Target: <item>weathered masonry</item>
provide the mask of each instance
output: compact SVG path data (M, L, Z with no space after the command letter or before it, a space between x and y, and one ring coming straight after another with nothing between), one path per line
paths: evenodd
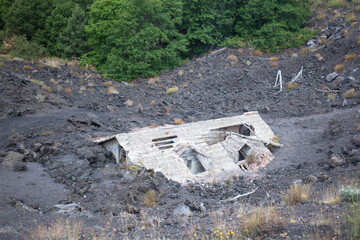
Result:
M246 160L250 157L265 164L273 159L273 155L265 146L269 144L279 147L282 145L270 141L274 138L274 134L268 125L265 123L257 112L249 112L239 116L197 122L175 126L167 126L149 129L145 129L135 132L119 134L95 140L95 142L100 143L107 149L112 152L117 162L123 166L139 165L146 168L161 172L170 179L181 182L192 179L209 179L219 175L232 173L233 174L240 173L248 169Z

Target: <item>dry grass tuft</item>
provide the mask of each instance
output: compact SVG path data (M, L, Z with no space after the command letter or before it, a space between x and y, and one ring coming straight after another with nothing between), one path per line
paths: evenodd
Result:
M277 232L281 230L285 227L286 223L285 219L279 211L275 207L271 206L265 207L261 206L255 208L249 213L244 215L242 223L242 229L245 235L249 237L262 236L265 234L269 234Z
M178 118L179 119L175 119L174 122L175 125L181 125L185 123L183 120Z
M107 81L105 82L104 82L100 85L107 87L113 84L112 81Z
M331 186L326 189L321 198L320 202L324 204L336 204L342 201L338 193L339 192L339 188L335 186Z
M169 95L175 93L179 90L179 88L175 86L176 87L174 87L167 89L166 94Z
M346 61L351 61L355 60L358 56L358 54L356 53L348 53L350 54L346 54L344 58L345 58Z
M275 143L280 143L280 137L278 136L275 136L270 140Z
M255 50L254 53L254 55L259 57L262 56L263 53L259 50Z
M360 39L358 40L356 41L358 42L356 42L359 47L360 45Z
M64 222L59 220L58 222L52 223L48 227L43 225L38 226L36 230L30 231L28 238L28 239L33 240L65 240L63 239L70 240L76 240L80 239L82 231L83 226L82 222L71 221L67 220Z
M343 36L347 36L349 33L349 31L345 29L345 30L342 31L342 34Z
M268 59L272 62L276 62L280 59L278 57L274 56L275 57L271 57Z
M348 14L345 19L345 22L348 23L355 22L356 21L356 17L354 13L350 13L352 14Z
M344 68L344 64L339 64L335 66L334 69L334 70L338 72L343 70Z
M298 87L299 85L299 84L295 82L296 83L288 83L287 86L288 89L294 89Z
M246 161L248 164L252 164L255 163L256 159L256 158L255 154L251 153L250 155L246 157Z
M149 206L147 207L152 207L156 206L157 203L159 199L158 193L154 190L150 190L145 193L143 201L144 205Z
M237 62L238 61L238 57L235 55L231 54L228 56L228 60L231 62Z
M271 65L274 67L278 67L279 65L279 63L277 62L271 62Z
M351 89L343 93L343 98L347 99L352 98L354 98L356 96L355 89Z
M327 96L327 98L331 101L332 101L336 100L337 94L335 93L329 93Z
M71 95L72 94L72 90L69 88L65 88L64 91L65 93Z
M24 65L23 69L26 70L31 70L32 68L32 67L28 65Z
M133 102L134 104L133 100L129 99L126 101L125 100L125 105L129 107L133 106Z
M300 55L301 54L303 55L309 52L309 48L304 48L300 51Z
M310 185L306 185L301 183L299 184L292 184L285 194L282 195L282 198L284 202L288 205L294 205L307 201L310 197L311 193L311 189Z

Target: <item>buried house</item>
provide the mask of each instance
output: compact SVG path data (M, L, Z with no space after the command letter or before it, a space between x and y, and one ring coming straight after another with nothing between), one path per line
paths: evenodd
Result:
M274 158L272 154L265 145L271 145L278 147L282 145L272 141L274 134L268 125L265 123L257 112L248 112L243 115L231 117L197 122L173 126L167 126L149 129L150 128L143 129L137 132L124 133L98 139L93 141L101 144L108 150L112 152L115 158L117 163L125 167L133 165L139 165L147 169L151 169L162 172L168 178L177 181L182 182L193 179L204 180L221 177L222 175L237 174L248 170L247 160L255 161L257 165L263 166Z

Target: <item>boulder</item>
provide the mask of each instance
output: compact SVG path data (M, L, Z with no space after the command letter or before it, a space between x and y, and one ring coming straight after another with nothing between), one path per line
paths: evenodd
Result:
M1 166L6 167L14 167L16 163L22 162L24 160L25 156L23 154L16 152L9 152L5 158L3 160L1 164Z
M337 155L333 154L328 162L330 166L335 167L341 166L345 164L346 163L345 159Z
M338 77L338 74L335 72L328 74L326 78L327 81L330 82L334 80Z
M318 180L318 178L313 175L309 175L306 179L306 182L309 183L317 182Z
M176 215L190 216L192 214L190 209L187 205L183 204L181 204L177 206L174 211L173 214Z

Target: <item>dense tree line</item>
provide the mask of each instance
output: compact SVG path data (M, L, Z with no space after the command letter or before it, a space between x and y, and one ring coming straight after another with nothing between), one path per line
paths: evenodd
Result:
M283 48L298 46L311 37L312 31L304 29L304 24L310 15L309 6L309 1L305 0L64 0L0 0L0 25L2 38L14 38L24 46L31 47L49 55L66 58L81 57L82 61L96 66L99 71L109 77L121 80L130 80L137 77L151 76L180 64L181 60L185 59L195 54L201 54L217 46L229 45L238 47L245 43L266 51L278 51Z

